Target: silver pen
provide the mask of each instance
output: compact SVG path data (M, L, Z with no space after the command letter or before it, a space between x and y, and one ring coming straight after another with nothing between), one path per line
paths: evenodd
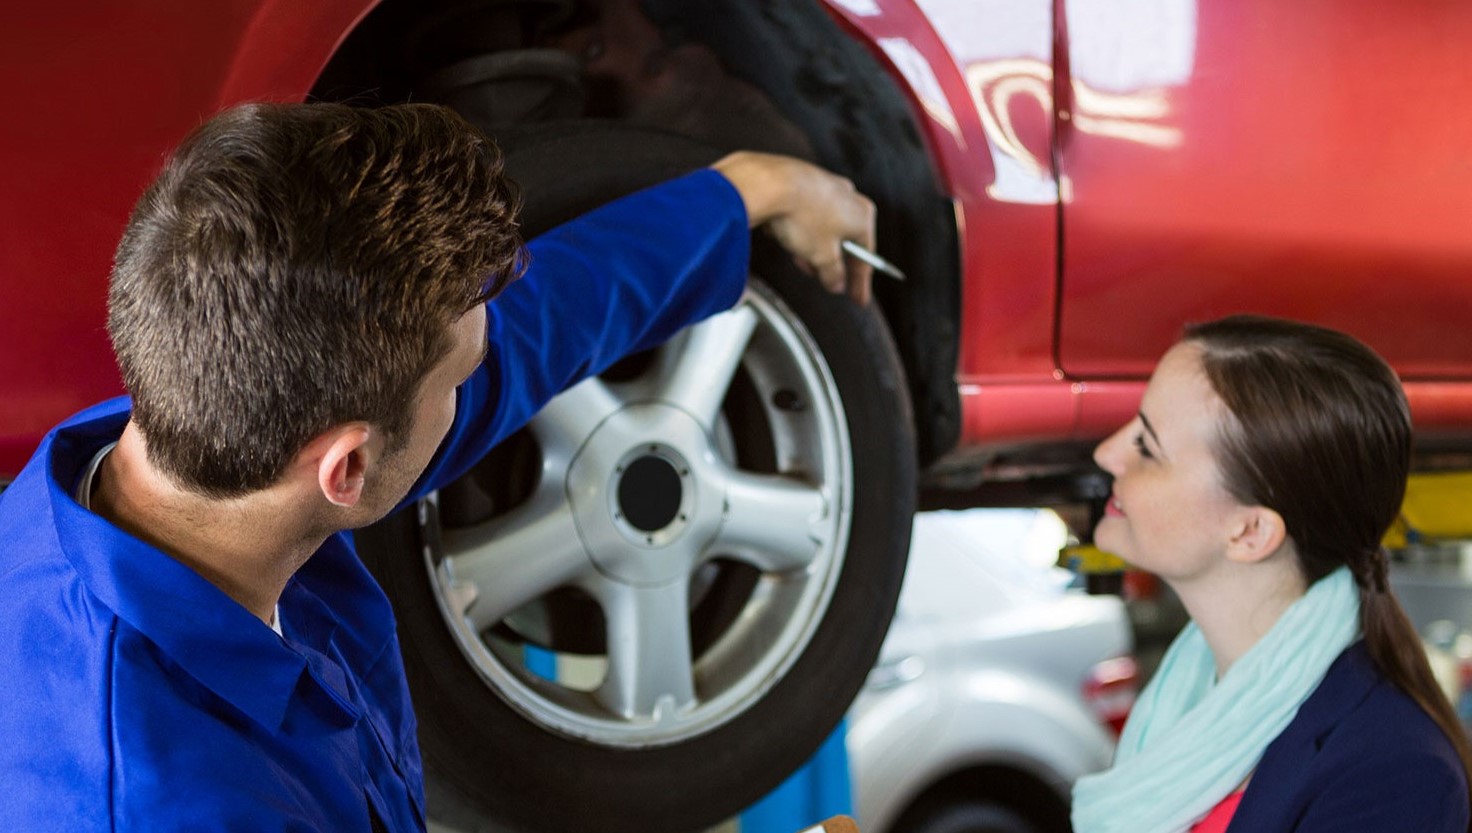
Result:
M906 280L905 274L897 267L874 252L850 240L844 240L841 244L842 250L849 255L869 265L877 271L889 276L896 280L902 281Z

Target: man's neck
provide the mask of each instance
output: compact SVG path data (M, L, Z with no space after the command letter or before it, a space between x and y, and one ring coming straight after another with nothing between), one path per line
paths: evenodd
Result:
M182 489L148 462L144 438L131 421L98 472L91 501L92 510L128 533L152 545L197 572L268 625L282 591L292 575L320 546L326 534L314 533L309 500L274 487L237 498L215 499Z

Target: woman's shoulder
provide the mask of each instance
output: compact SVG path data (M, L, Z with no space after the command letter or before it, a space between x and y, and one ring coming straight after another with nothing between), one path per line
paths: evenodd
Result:
M1468 811L1466 777L1454 745L1424 710L1378 671L1361 642L1354 644L1342 654L1287 728L1270 744L1257 768L1240 812L1245 822L1257 817L1263 824L1246 829L1311 831L1400 829L1466 831ZM1282 819L1298 819L1295 825L1282 827Z
M1314 735L1319 754L1333 753L1338 750L1348 754L1368 754L1371 758L1383 760L1423 757L1433 760L1445 760L1460 770L1460 762L1454 746L1430 715L1411 697L1379 671L1361 640L1348 647L1331 667L1316 691L1304 704L1284 734L1295 729Z

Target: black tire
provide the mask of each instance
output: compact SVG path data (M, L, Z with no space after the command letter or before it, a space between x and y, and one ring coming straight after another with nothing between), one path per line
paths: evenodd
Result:
M590 743L537 723L497 694L468 662L441 612L425 559L426 534L412 508L358 535L363 557L393 601L427 770L503 827L516 830L696 831L728 818L764 794L813 753L841 718L873 663L896 603L907 552L916 491L914 432L903 372L880 314L824 292L773 245L759 238L753 248L753 269L801 321L825 358L843 405L851 447L852 511L845 552L826 608L802 651L758 700L718 725L687 737L640 748ZM711 152L682 138L614 125L578 124L498 137L525 195L524 226L529 236L616 196L710 162ZM733 611L718 600L694 627L694 652L710 642L700 631L729 624ZM733 581L717 587L713 594L750 592L751 582ZM745 431L739 409L727 409L726 418L737 436Z
M1026 817L1012 808L990 800L957 798L927 805L922 812L914 815L908 814L890 833L1044 833L1043 828L1035 825Z

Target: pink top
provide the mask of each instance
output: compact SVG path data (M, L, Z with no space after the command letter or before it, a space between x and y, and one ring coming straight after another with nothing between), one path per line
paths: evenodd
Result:
M1190 829L1190 833L1225 833L1238 807L1243 796L1244 790L1239 790L1230 794L1217 805L1199 822Z

